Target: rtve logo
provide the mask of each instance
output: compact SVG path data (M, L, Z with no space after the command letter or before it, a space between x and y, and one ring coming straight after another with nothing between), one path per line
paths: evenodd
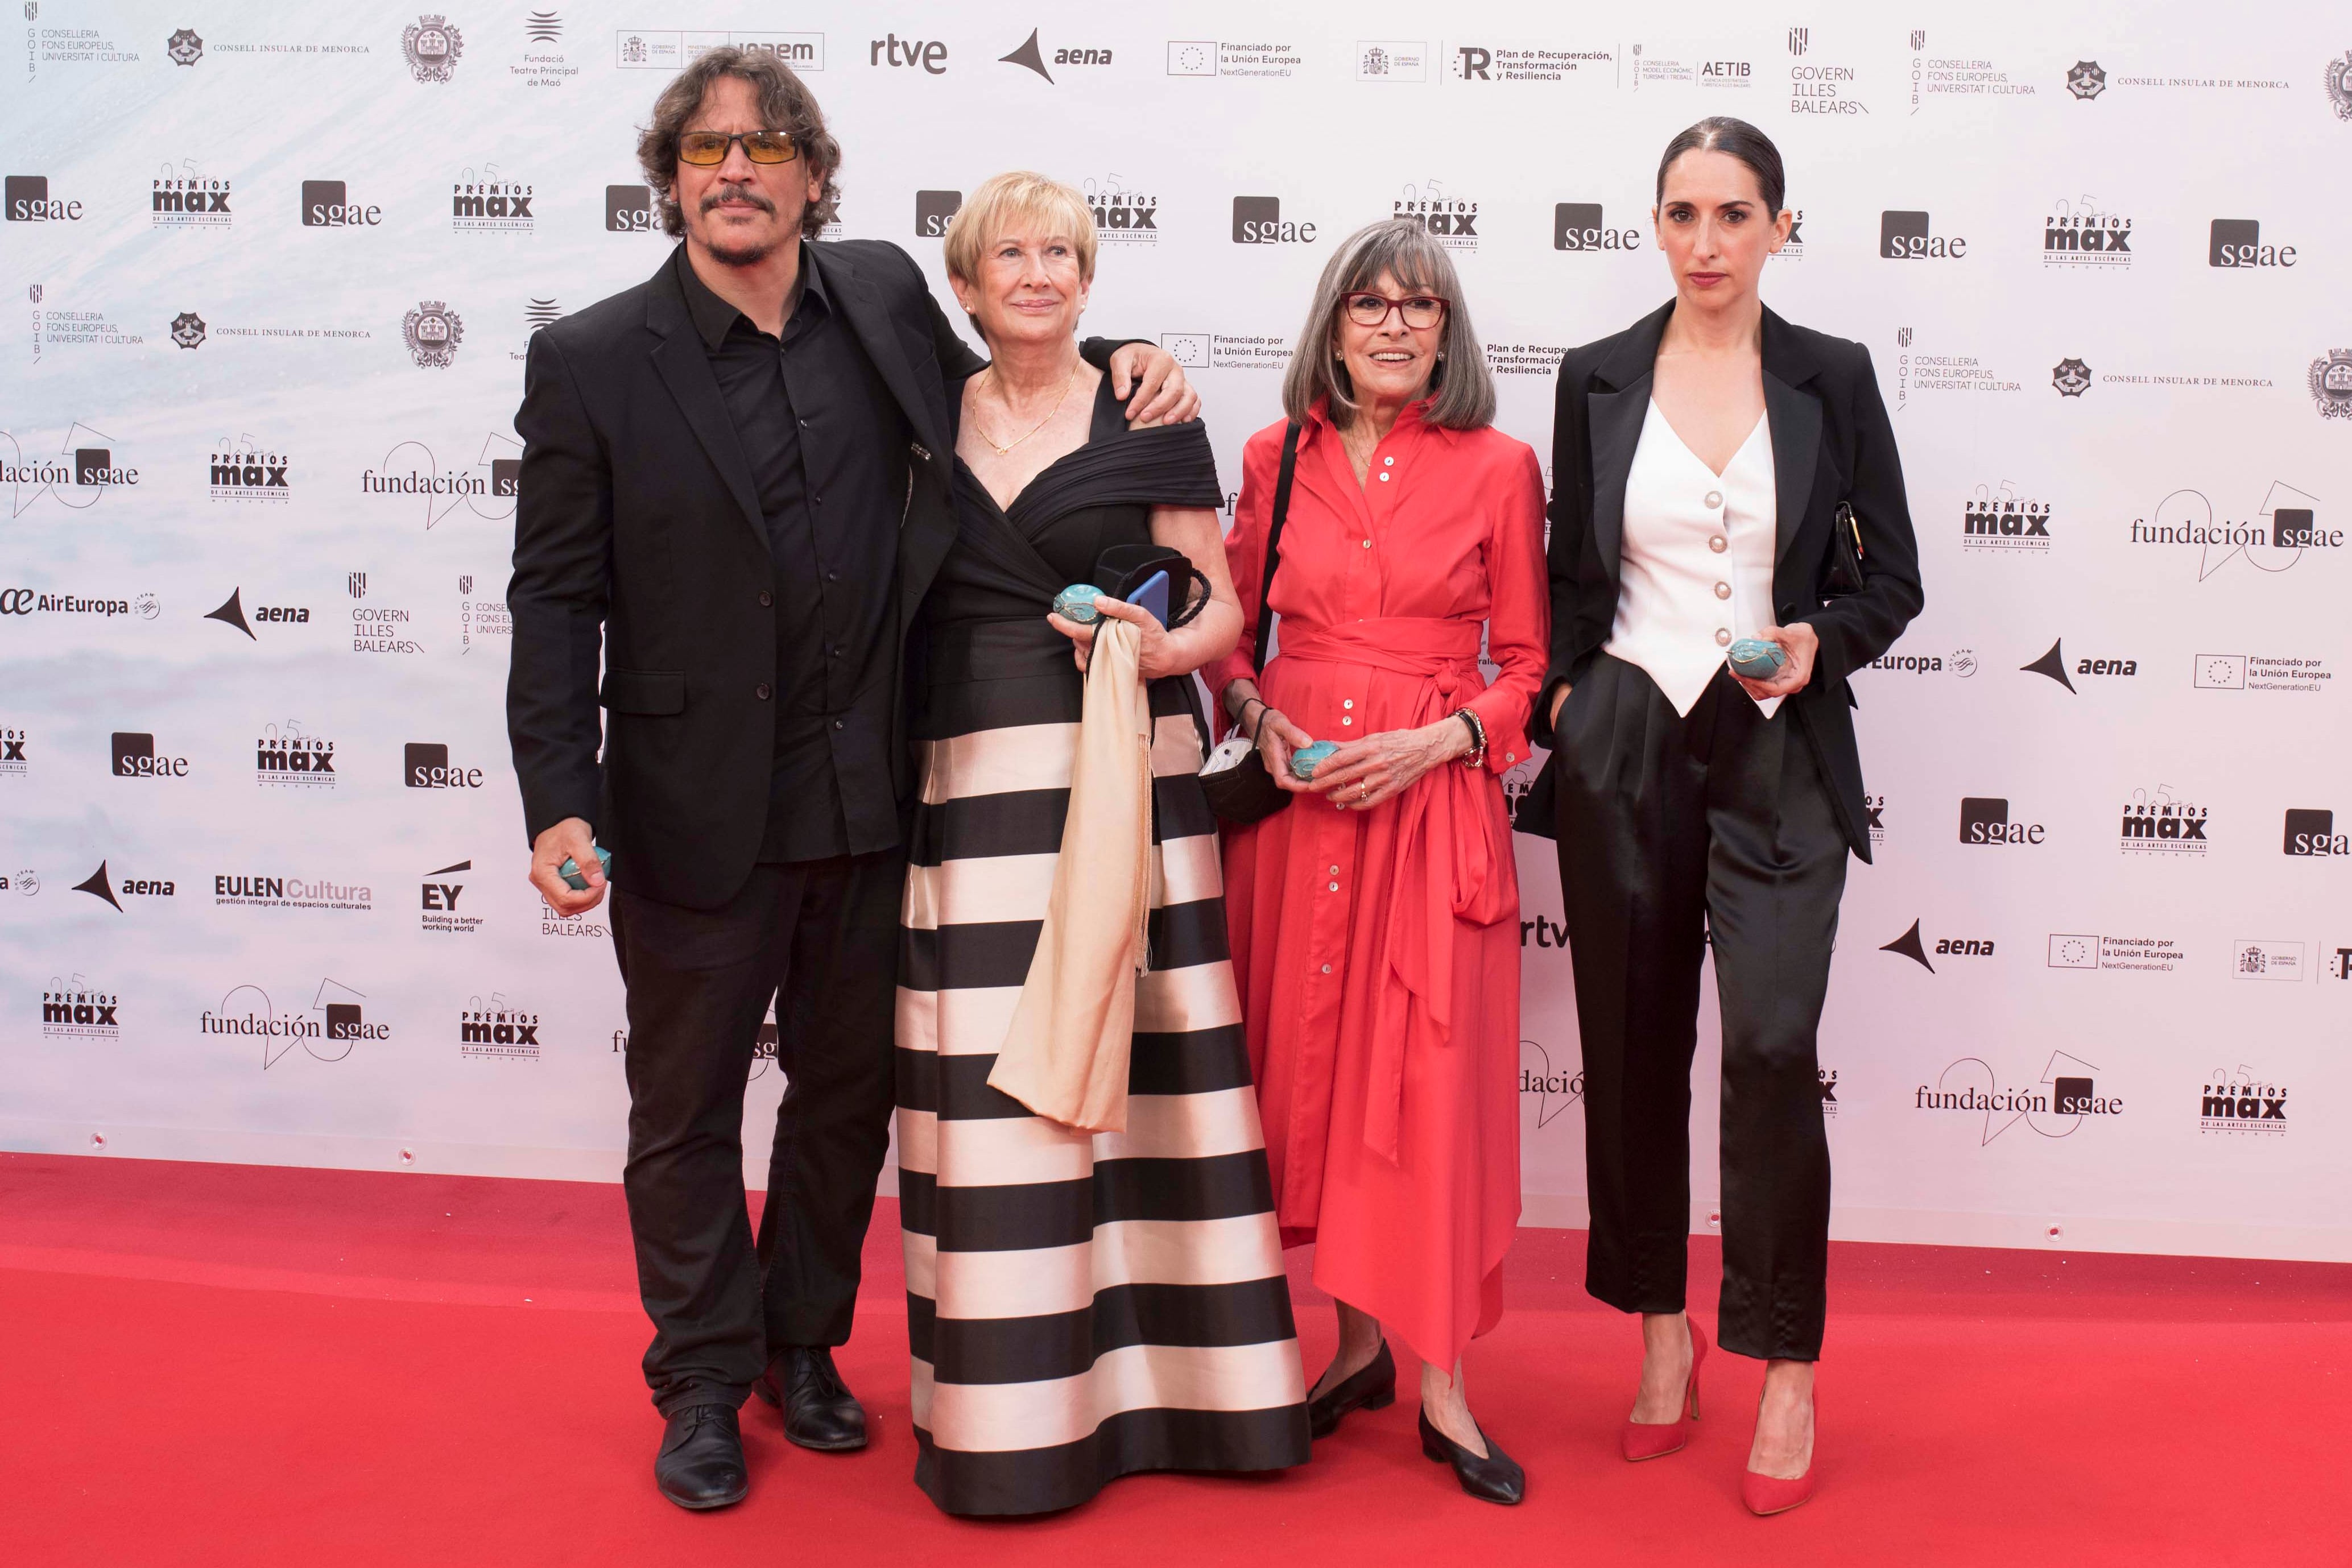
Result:
M1576 252L1606 251L1632 251L1641 248L1642 237L1638 228L1613 229L1605 225L1602 207L1600 204L1563 203L1555 204L1553 244L1555 250Z
M349 203L346 182L336 180L307 180L301 183L301 226L375 226L381 224L381 206Z
M2210 226L2209 266L2215 268L2238 269L2271 267L2292 267L2297 264L2297 250L2294 246L2263 245L2261 240L2259 220L2213 219Z
M8 175L5 179L5 219L11 222L79 221L84 214L80 201L54 200L49 197L47 176Z
M1317 238L1317 225L1313 223L1285 222L1281 217L1279 198L1271 196L1236 196L1233 200L1232 241L1236 244L1313 244Z
M869 46L869 65L912 68L919 66L929 75L943 75L946 69L947 47L944 43L936 41L899 40L890 32L884 40L872 41Z
M1924 211L1883 210L1879 256L1889 259L1959 259L1966 256L1968 242L1965 238L1933 235L1930 231L1930 214Z

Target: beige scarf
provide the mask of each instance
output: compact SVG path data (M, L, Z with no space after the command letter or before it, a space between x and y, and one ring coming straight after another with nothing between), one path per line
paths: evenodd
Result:
M1152 725L1136 630L1130 623L1106 618L1098 623L1089 659L1065 830L1039 940L1008 1033L987 1082L1045 1117L1087 1133L1125 1131L1137 977L1148 967L1147 925L1150 898Z

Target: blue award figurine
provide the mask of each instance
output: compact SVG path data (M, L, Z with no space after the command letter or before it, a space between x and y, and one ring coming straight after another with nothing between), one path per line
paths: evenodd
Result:
M1081 583L1068 586L1056 595L1051 606L1053 612L1070 622L1084 625L1093 624L1100 619L1100 612L1095 606L1095 601L1101 596L1103 591L1092 585Z
M1731 644L1728 653L1728 664L1735 674L1752 680L1769 681L1778 675L1786 662L1785 653L1778 643L1767 640L1744 638Z
M1338 749L1338 744L1330 741L1318 741L1294 750L1290 759L1290 768L1295 777L1304 781L1311 781L1318 766Z

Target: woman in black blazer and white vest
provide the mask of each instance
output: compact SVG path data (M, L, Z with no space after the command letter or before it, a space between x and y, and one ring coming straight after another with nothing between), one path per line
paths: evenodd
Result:
M1706 1339L1684 1312L1690 1207L1687 1125L1702 958L1712 942L1723 1021L1720 1344L1769 1363L1742 1496L1760 1514L1797 1506L1811 1493L1814 1367L1823 1332L1830 1173L1817 1082L1816 1044L1848 852L1870 859L1847 675L1882 653L1922 607L1916 553L1895 441L1866 349L1785 321L1760 303L1759 278L1791 229L1778 149L1741 120L1711 117L1674 139L1659 168L1654 228L1675 277L1675 298L1621 333L1569 351L1559 377L1549 548L1553 639L1546 699L1555 753L1520 827L1556 830L1583 1051L1591 1224L1587 1289L1605 1302L1644 1315L1645 1362L1622 1446L1629 1460L1659 1457L1682 1448ZM1777 644L1782 663L1769 679L1736 675L1726 659L1744 638ZM1836 531L1855 523L1865 585L1838 597Z

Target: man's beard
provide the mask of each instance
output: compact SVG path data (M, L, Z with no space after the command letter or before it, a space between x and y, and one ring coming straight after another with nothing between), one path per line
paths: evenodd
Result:
M706 248L714 260L728 267L749 267L764 261L778 247L775 241L747 241L732 246L719 239L706 241ZM755 189L741 185L727 185L708 193L700 204L700 213L706 216L724 204L745 204L772 215L776 212L774 203Z

